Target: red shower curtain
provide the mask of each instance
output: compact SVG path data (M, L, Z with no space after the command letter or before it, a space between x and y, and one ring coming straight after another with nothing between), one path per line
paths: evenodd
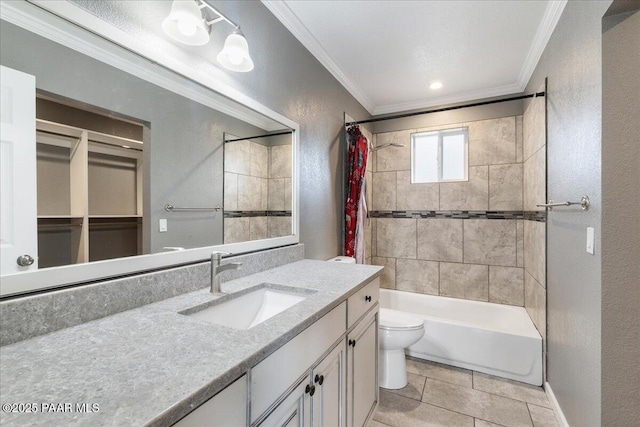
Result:
M346 215L345 222L345 247L344 252L346 256L355 257L356 243L356 235L358 208L364 181L368 155L368 141L362 134L358 125L347 128L348 162L348 175L347 194L345 211Z

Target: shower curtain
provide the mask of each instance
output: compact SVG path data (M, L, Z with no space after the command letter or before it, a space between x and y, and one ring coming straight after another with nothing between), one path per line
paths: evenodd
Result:
M345 255L356 258L356 263L364 263L365 256L364 251L364 228L367 211L364 188L368 154L368 142L365 136L361 132L359 126L355 125L347 128L348 162L348 176L347 195L345 211L346 215L345 220Z

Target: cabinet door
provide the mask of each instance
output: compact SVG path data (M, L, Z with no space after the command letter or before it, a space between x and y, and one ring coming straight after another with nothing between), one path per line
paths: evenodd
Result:
M315 389L312 399L312 425L315 427L345 427L346 387L346 346L344 341L341 341L323 360L312 372L312 377Z
M209 426L242 427L246 426L247 412L247 378L245 374L243 376L200 406L175 424L174 427L204 427Z
M347 415L348 427L363 427L378 403L378 320L377 310L365 318L348 336L348 348L347 352L348 366L348 410Z
M310 382L308 378L304 379L274 410L269 416L260 423L260 427L311 427L311 397L309 392Z

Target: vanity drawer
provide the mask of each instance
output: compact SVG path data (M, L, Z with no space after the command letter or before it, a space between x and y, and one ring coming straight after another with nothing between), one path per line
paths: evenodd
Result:
M306 372L310 369L313 365L346 331L346 302L344 302L310 326L253 368L251 372L251 424L270 407Z
M380 278L376 278L349 298L347 302L348 328L354 325L359 318L368 310L376 304L379 298L379 290Z

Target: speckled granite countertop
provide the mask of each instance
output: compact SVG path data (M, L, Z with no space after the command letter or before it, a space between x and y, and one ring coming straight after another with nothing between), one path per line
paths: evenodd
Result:
M150 425L170 425L204 402L358 290L362 285L380 274L382 267L304 260L221 284L223 292L235 292L263 283L268 283L317 290L303 301L249 330L237 330L204 322L178 313L216 298L204 289L0 348L0 400L3 405L15 403L37 404L38 414L0 412L0 425L5 426L46 425L127 426ZM40 413L44 404L97 404L100 410L91 413L67 412Z

